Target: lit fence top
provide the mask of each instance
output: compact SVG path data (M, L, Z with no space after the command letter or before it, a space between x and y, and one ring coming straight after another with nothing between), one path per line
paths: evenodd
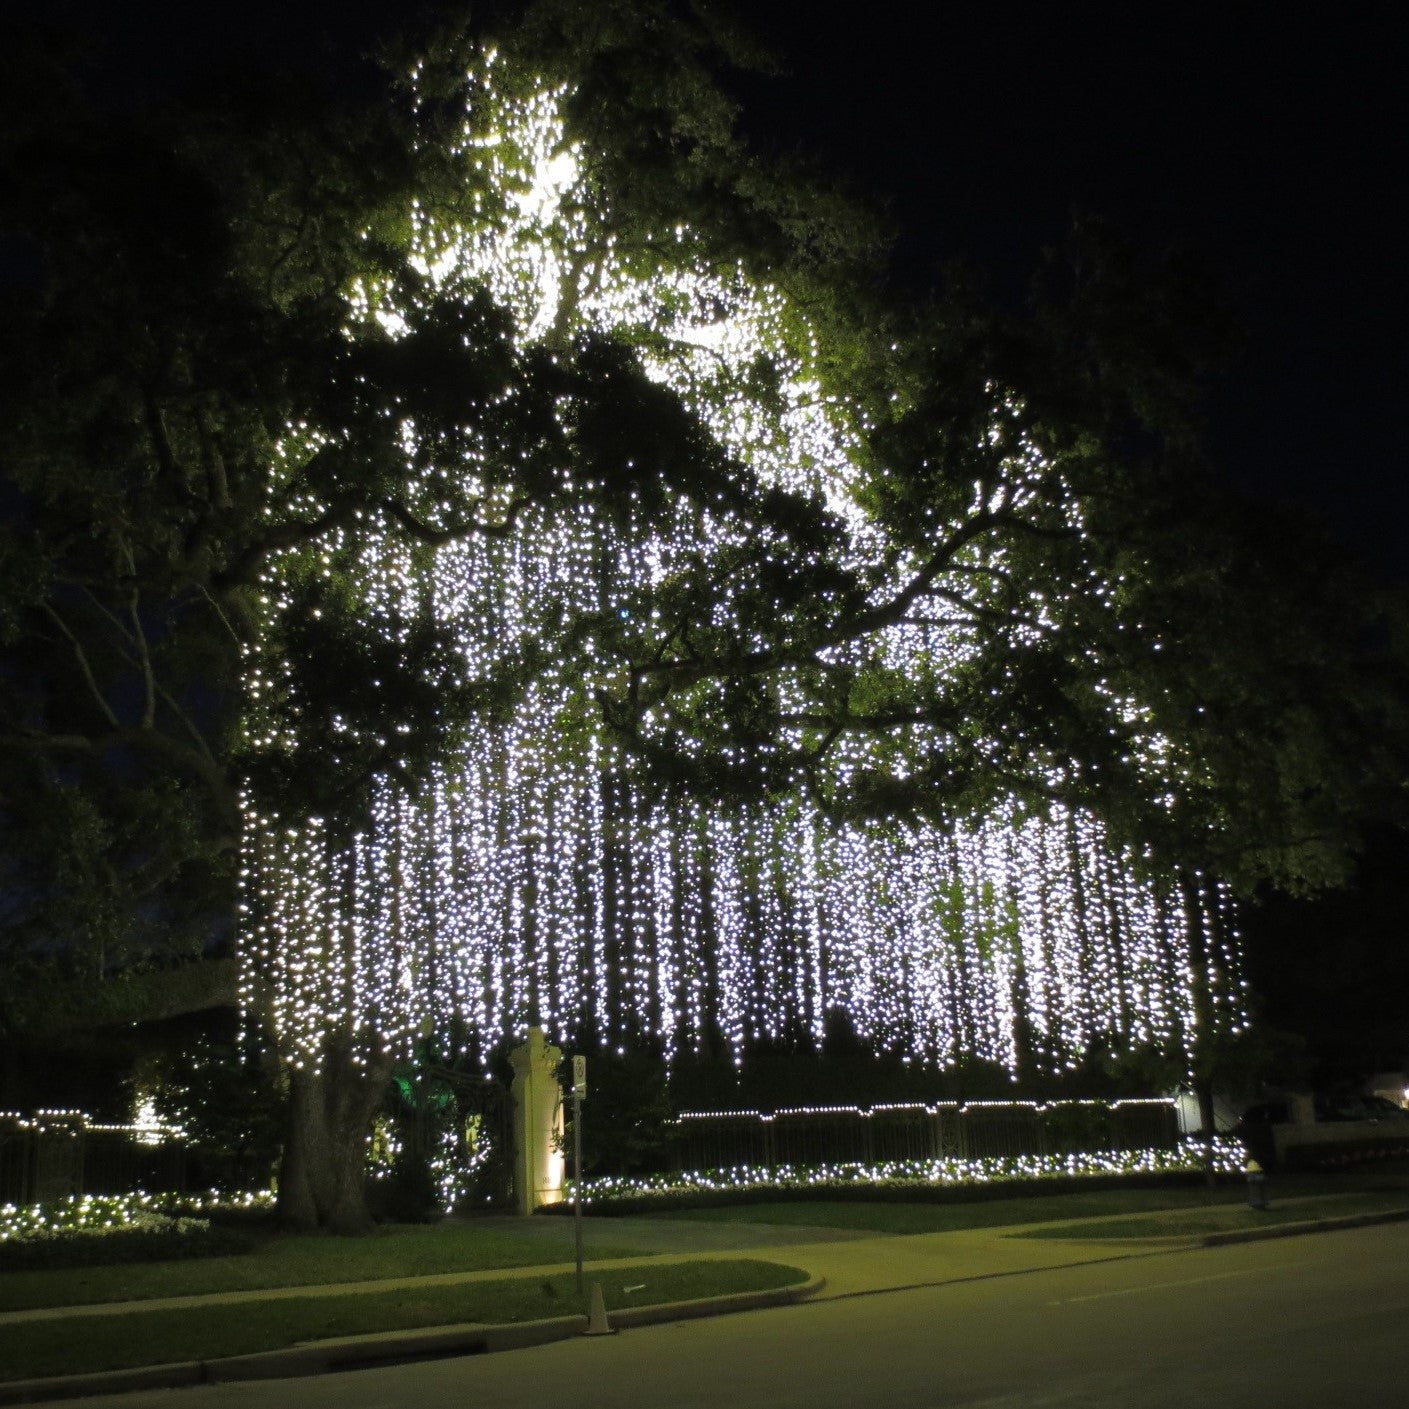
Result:
M148 1143L154 1140L175 1140L185 1138L186 1132L181 1128L156 1118L124 1123L101 1122L81 1110L46 1110L30 1114L14 1111L0 1111L0 1124L21 1131L53 1133L113 1134L124 1135Z
M1176 1095L1144 1098L1090 1099L1067 1099L1048 1102L1024 1100L991 1100L945 1101L933 1103L879 1103L869 1107L853 1105L790 1107L768 1112L752 1109L678 1112L671 1123L744 1118L770 1122L781 1117L850 1115L866 1118L885 1114L914 1113L933 1116L946 1112L961 1114L977 1110L1018 1110L1036 1113L1074 1107L1113 1110L1136 1107L1173 1109L1179 1103Z

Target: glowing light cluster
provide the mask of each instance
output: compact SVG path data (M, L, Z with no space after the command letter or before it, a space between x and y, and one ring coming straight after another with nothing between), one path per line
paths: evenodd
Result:
M461 1129L448 1128L436 1131L426 1159L438 1196L438 1207L448 1215L473 1200L477 1178L495 1155L494 1146L480 1116L468 1116ZM367 1152L367 1173L372 1181L384 1184L393 1178L405 1153L403 1141L398 1137L392 1123L384 1116L378 1116L374 1122Z
M160 1119L149 1097L138 1103L132 1123L107 1123L94 1120L89 1114L79 1110L41 1110L30 1116L17 1112L0 1111L0 1129L8 1134L31 1133L69 1134L78 1139L84 1132L126 1135L138 1143L150 1145L183 1140L187 1134L182 1128Z
M44 1203L22 1205L0 1204L0 1243L124 1230L168 1231L207 1226L200 1216L219 1211L273 1209L275 1196L268 1190L234 1194L212 1190L206 1193L174 1194L151 1194L141 1191L119 1195L82 1195Z
M629 780L618 746L593 715L594 693L615 683L617 666L589 646L543 671L507 723L472 723L460 761L434 773L414 798L383 788L369 825L349 843L333 843L319 819L298 826L249 813L242 948L245 998L271 1004L279 1045L296 1063L318 1066L329 1029L402 1054L425 1032L454 1033L479 1057L536 1022L561 1042L585 1027L616 1043L647 1033L673 1055L717 1030L737 1059L751 1042L821 1035L828 1010L843 1008L865 1042L943 1066L971 1057L1050 1070L1074 1066L1095 1042L1189 1052L1195 1032L1194 984L1208 981L1217 1019L1236 1026L1242 1008L1235 949L1217 886L1202 885L1192 897L1139 881L1094 818L1054 808L1042 818L1004 807L980 824L905 829L832 824L804 801L723 811L653 793ZM674 389L722 443L763 481L821 497L846 523L855 560L880 563L877 538L849 493L858 430L821 375L814 332L782 291L708 259L683 225L621 248L586 154L564 135L560 91L497 89L492 59L475 79L461 145L475 219L450 227L419 207L413 213L418 268L440 293L487 291L512 313L522 345L563 346L585 329L631 342L652 378ZM439 549L428 572L383 524L359 529L360 570L387 611L427 590L456 634L471 676L487 677L570 612L627 614L637 588L664 580L682 555L740 540L727 515L694 506L646 540L572 498L526 510L509 537L466 537ZM915 674L960 669L980 647L964 627L899 625L855 649ZM1014 453L1004 484L975 487L975 511L1033 502L1044 467L1028 446ZM374 319L395 336L408 322L389 289L366 283L350 299L351 326ZM840 783L875 760L872 746L841 745L831 764ZM278 664L255 668L253 734L262 738L258 702ZM483 467L470 450L464 463L439 468L479 487ZM277 604L293 560L270 570L265 600ZM1032 587L1028 631L1045 629L1039 589ZM285 454L314 444L314 432L292 427ZM957 559L957 571L994 561L977 546ZM748 390L759 366L776 396ZM906 563L875 572L880 594Z

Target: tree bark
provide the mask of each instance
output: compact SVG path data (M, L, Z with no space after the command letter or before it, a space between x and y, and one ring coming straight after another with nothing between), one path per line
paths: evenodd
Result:
M373 1116L382 1100L391 1062L380 1054L358 1057L346 1040L331 1040L326 1044L320 1069L294 1068L290 1078L289 1124L280 1171L277 1206L281 1224L297 1231L323 1230L348 1235L364 1232L372 1225L366 1202L367 1140Z
M1196 1075L1191 1085L1198 1104L1201 1133L1206 1137L1211 1137L1217 1134L1213 1084L1211 1077Z

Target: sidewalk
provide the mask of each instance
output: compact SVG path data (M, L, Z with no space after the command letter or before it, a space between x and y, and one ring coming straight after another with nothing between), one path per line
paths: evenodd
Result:
M591 1261L584 1270L588 1283L620 1270L641 1271L682 1261L733 1259L744 1253L798 1267L823 1284L813 1295L826 1298L1055 1267L1116 1256L1140 1256L1149 1250L1142 1245L1115 1252L1105 1243L1067 1240L1050 1243L1005 1238L1014 1228L922 1234L834 1237L835 1230L752 1225L712 1225L739 1231L727 1246L700 1247L691 1235L700 1225L643 1219L666 1242L678 1227L681 1247L644 1255ZM0 1312L0 1325L93 1316L117 1316L142 1311L245 1303L519 1279L540 1279L574 1270L574 1262L557 1260L536 1265L320 1285L297 1285L142 1300L93 1303ZM643 1241L630 1232L612 1227L613 1241ZM761 1237L755 1229L766 1229L770 1237Z
M930 1233L874 1235L839 1229L641 1219L586 1219L586 1244L631 1242L655 1249L642 1255L591 1262L586 1274L589 1284L625 1271L637 1282L652 1268L690 1260L735 1258L743 1254L804 1269L809 1281L798 1287L612 1312L615 1327L739 1311L800 1300L830 1300L1109 1261L1156 1256L1176 1249L1409 1218L1409 1208L1337 1218L1317 1216L1318 1199L1307 1198L1307 1220L1241 1232L1164 1237L1042 1238L1011 1236L1060 1225L1049 1223ZM357 1336L205 1362L193 1362L34 1381L0 1382L0 1405L228 1379L289 1377L390 1361L526 1347L582 1333L587 1319L579 1315L499 1326L461 1325ZM573 1271L573 1262L555 1258L535 1266L317 1286L288 1287L0 1313L0 1324L123 1314L165 1308L239 1304L284 1299L548 1276ZM570 1219L533 1220L551 1254L573 1236Z

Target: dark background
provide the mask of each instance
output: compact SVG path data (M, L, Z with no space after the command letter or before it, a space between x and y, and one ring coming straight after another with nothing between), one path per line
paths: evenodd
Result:
M1217 468L1241 486L1310 507L1366 562L1401 581L1409 567L1402 528L1408 504L1402 424L1409 305L1404 274L1409 11L1395 4L1298 5L1050 2L910 3L877 0L843 9L760 3L747 9L793 66L770 115L777 128L830 153L889 208L904 232L898 250L903 274L920 279L936 260L958 256L988 271L997 293L1019 290L1041 246L1058 242L1073 210L1098 212L1144 245L1179 243L1201 257L1224 283L1247 333L1246 349L1210 411L1209 453Z
M1409 573L1403 528L1409 501L1404 472L1403 393L1408 378L1404 195L1409 166L1409 8L1396 3L1168 3L1164 0L876 0L861 4L734 0L735 13L778 55L782 76L746 85L746 127L759 145L810 152L888 212L898 233L897 275L922 287L941 262L960 258L984 272L995 297L1018 298L1042 248L1059 242L1074 211L1100 213L1135 240L1157 249L1173 241L1199 255L1223 282L1247 332L1245 351L1210 410L1209 452L1220 472L1259 494L1308 506L1377 573L1402 582ZM92 38L95 78L114 100L176 89L194 71L247 61L334 67L432 5L384 0L133 0L61 0L46 9Z
M996 299L1016 302L1044 247L1059 242L1074 212L1097 213L1152 250L1176 243L1199 256L1222 282L1246 333L1244 350L1208 403L1207 453L1216 476L1260 499L1290 502L1309 512L1379 580L1409 585L1403 417L1409 301L1404 274L1409 8L1395 3L1290 5L1087 0L883 0L844 5L752 0L735 8L782 60L781 77L745 83L748 132L760 146L809 152L885 210L897 232L896 279L923 290L943 262L959 258L979 270ZM1311 905L1280 900L1247 913L1250 969L1274 1022L1309 1035L1324 1077L1409 1058L1409 848L1400 832L1377 833L1355 888ZM338 67L415 7L368 0L206 0L72 1L52 7L93 40L92 81L115 104L177 89L194 72L231 61Z

